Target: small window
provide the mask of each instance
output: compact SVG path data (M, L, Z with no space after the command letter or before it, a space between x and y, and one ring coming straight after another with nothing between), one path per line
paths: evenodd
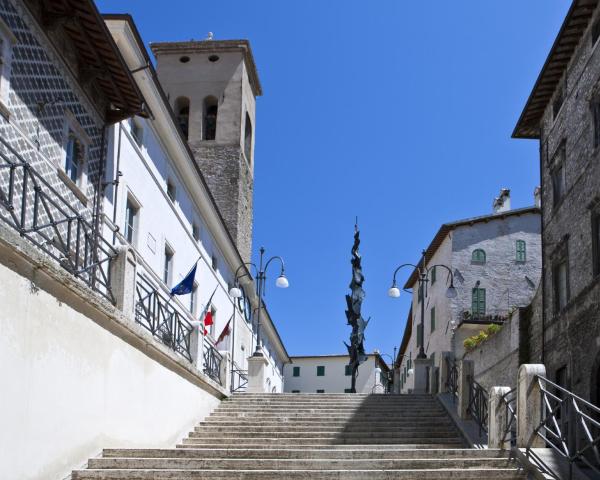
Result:
M190 61L190 57L188 56L181 56L179 59L180 62L183 63L188 63Z
M217 257L214 253L211 257L211 266L214 271L217 271L218 267L218 262Z
M293 369L293 377L300 377L300 367L298 366L294 366Z
M558 313L566 307L569 299L569 284L567 260L563 259L555 264L553 267L553 285L554 301L555 313Z
M566 191L566 174L563 162L554 166L554 168L551 173L552 177L553 193L553 206L556 210L561 203L564 198Z
M436 325L436 314L435 307L432 307L430 311L430 331L433 332L435 331Z
M214 97L210 96L205 98L204 103L203 130L203 140L215 140L216 136L217 125L218 105L218 100Z
M194 314L196 313L197 301L197 297L198 285L195 281L192 288L192 292L190 294L190 305L189 307L190 313Z
M200 241L200 228L198 224L197 223L193 223L192 226L192 235L195 241Z
M300 393L300 390L292 390L291 393Z
M167 179L167 195L172 202L176 202L176 187L173 181L169 179L168 181Z
M486 289L482 288L473 288L472 293L472 316L477 317L484 316L486 312Z
M81 186L86 153L85 152L85 146L77 135L73 130L69 130L66 146L66 151L64 169L67 175L76 185Z
M563 81L558 85L552 105L553 117L555 120L560 111L564 101L565 93L565 82Z
M436 281L436 266L433 266L431 269L430 273L431 279L431 285L433 285Z
M130 128L131 134L134 140L139 147L141 147L143 143L143 127L142 122L134 118L130 119Z
M472 263L479 264L485 264L486 262L486 254L484 250L482 249L477 249L472 252Z
M592 105L592 110L593 132L592 131L593 138L593 147L596 148L600 146L600 100L596 100Z
M526 242L522 240L517 240L516 243L516 261L519 262L525 262L526 260Z
M352 374L352 366L350 365L345 365L345 376L351 376Z
M164 256L163 276L163 280L165 284L170 285L172 277L173 263L174 253L172 249L167 245L165 245Z
M325 366L317 366L317 376L324 376L325 374Z
M593 272L594 276L600 275L600 213L595 213L592 218L592 239L593 261Z
M318 389L317 388L316 393L325 393L325 390L323 389Z
M129 244L133 245L136 237L136 234L138 219L139 208L133 201L129 196L126 203L125 225L125 229L124 233L126 239Z
M352 389L350 388L345 388L344 391L344 393L352 393Z
M247 160L250 164L252 160L251 158L253 132L251 120L247 111L246 113L245 125L244 148L244 152Z
M188 139L189 131L189 122L190 102L187 97L179 97L175 102L175 114L177 118L177 122L185 138Z

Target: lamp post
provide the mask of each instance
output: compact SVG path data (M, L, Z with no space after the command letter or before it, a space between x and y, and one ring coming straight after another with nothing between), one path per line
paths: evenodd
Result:
M434 265L430 267L426 267L426 251L422 250L422 258L419 266L414 265L409 263L400 265L394 272L392 285L388 291L388 295L393 298L398 298L400 295L400 290L397 285L396 278L398 271L407 266L413 267L418 273L419 294L421 303L421 320L420 324L421 334L421 340L419 348L419 352L416 359L426 359L427 357L424 348L424 328L425 306L425 299L427 296L427 285L430 273L434 268L439 267L446 269L448 272L448 278L450 281L450 285L446 292L447 298L456 298L457 292L453 284L453 274L451 269L447 266L442 264Z
M257 324L257 338L256 349L252 356L263 356L260 337L260 321L262 306L262 300L265 293L266 273L269 266L273 260L278 260L280 264L280 273L275 283L278 288L289 288L289 283L285 273L285 267L283 259L278 256L274 256L265 261L264 258L265 249L261 246L260 251L260 259L258 268L254 263L250 262L240 265L236 271L234 286L230 290L230 295L234 298L240 298L242 294L239 284L239 280L246 276L251 278L250 273L247 271L240 274L240 270L244 267L253 267L256 272L256 288L258 299Z

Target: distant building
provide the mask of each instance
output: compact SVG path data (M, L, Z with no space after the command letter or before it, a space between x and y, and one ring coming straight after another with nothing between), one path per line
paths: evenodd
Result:
M284 392L289 393L350 393L351 381L351 372L348 355L322 355L320 356L299 356L291 357L292 363L284 365ZM359 366L356 387L357 393L384 393L388 389L390 369L379 354L367 354L368 359Z
M430 278L423 293L419 290L417 270L413 271L403 288L412 290L412 304L398 358L400 392L409 392L414 388L413 361L419 353L419 347L423 344L425 352L432 361L434 367L440 367L442 352L453 352L456 359L464 354L463 341L491 324L504 324L512 310L529 305L535 293L541 273L540 209L536 206L510 210L510 192L505 188L495 200L493 214L458 221L442 225L424 254ZM457 298L447 298L446 293L449 286L449 271L438 265L446 265L452 271ZM421 302L425 302L424 333L421 329Z
M546 364L548 378L578 395L595 403L600 404L600 95L600 8L597 1L578 0L573 2L516 126L512 137L539 140L542 205L543 254L541 295L532 316L530 335L532 339L529 362Z

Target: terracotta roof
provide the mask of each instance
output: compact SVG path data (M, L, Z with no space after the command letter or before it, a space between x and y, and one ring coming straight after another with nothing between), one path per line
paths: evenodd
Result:
M448 223L442 225L432 240L425 253L426 263L431 259L446 237L450 232L458 227L469 225L473 225L477 223L485 223L513 216L517 216L532 213L540 213L539 207L527 207L525 208L515 209L504 212L470 218ZM418 277L418 273L415 268L403 287L406 289L412 288ZM418 265L420 260L415 263Z
M211 40L195 41L169 42L154 42L149 45L156 58L162 54L181 54L186 53L190 54L197 53L242 52L251 85L254 92L255 96L261 96L263 92L261 86L249 41L244 39L237 40Z
M89 0L46 0L42 2L27 0L27 2L45 29L52 29L61 26L71 41L78 56L78 72L74 72L76 77L82 82L95 81L108 101L109 105L104 113L107 121L116 122L134 115L144 115L144 99L93 1Z
M539 126L546 107L550 102L557 87L561 81L574 52L588 26L590 20L597 5L597 0L574 0L569 10L547 58L513 132L512 138L539 138L540 134Z

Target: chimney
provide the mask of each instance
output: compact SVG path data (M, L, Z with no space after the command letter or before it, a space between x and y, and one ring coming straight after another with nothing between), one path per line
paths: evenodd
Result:
M502 188L498 197L495 198L493 204L493 209L494 213L500 213L508 211L511 209L510 194L510 189Z
M541 208L541 188L540 186L536 186L534 190L534 203L535 207Z

